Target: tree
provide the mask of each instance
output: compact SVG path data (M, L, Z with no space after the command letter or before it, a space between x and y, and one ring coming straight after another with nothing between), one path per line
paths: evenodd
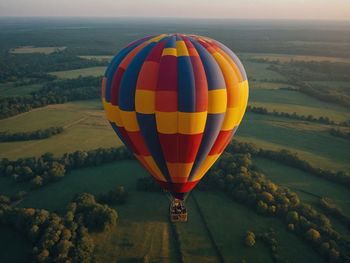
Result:
M259 213L266 214L268 210L268 205L264 202L261 200L259 202L258 200L257 210Z
M49 251L46 249L42 250L37 256L37 260L40 262L44 262L48 259L49 255Z
M53 162L51 166L51 168L49 172L50 176L55 180L57 180L61 178L65 175L65 169L64 165L61 164L57 162Z
M256 243L255 238L255 234L253 232L249 231L247 231L245 239L245 245L249 247L253 247L255 244Z
M319 240L321 236L319 232L319 231L316 230L312 228L310 228L307 232L307 237L311 240L315 241Z
M297 223L299 221L299 217L298 212L294 211L289 211L287 214L287 218L286 216L287 222L292 223Z
M41 176L37 176L35 177L31 180L31 184L33 188L38 188L42 186L43 184L43 178Z
M288 224L288 230L293 231L294 231L295 227L294 224L290 224L292 223Z
M274 198L272 194L268 192L262 192L261 195L263 200L268 203L272 203L274 200Z

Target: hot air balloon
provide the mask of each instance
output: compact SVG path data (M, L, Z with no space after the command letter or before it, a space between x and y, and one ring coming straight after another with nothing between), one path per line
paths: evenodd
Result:
M115 132L136 158L153 177L174 199L177 205L181 202L200 180L219 157L234 135L244 115L248 98L248 81L243 65L235 54L223 44L210 38L195 35L175 34L162 34L155 36L149 36L132 42L118 53L111 61L105 73L102 83L102 100L107 118Z

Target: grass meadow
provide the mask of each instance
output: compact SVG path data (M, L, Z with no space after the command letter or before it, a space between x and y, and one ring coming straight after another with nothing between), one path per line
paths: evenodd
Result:
M50 74L58 78L59 79L72 79L80 77L94 76L95 77L103 76L104 73L106 69L106 67L99 66L97 67L91 67L78 69L62 71L51 72Z
M75 102L56 105L51 105L41 108L9 118L0 121L0 132L5 131L12 132L31 131L56 126L64 127L64 132L46 139L14 142L4 142L0 143L0 157L5 157L13 159L30 156L39 156L46 152L51 152L57 155L78 150L88 150L103 147L105 148L118 146L122 144L105 118L99 100L93 101Z
M297 152L300 157L305 159L314 165L325 169L342 170L346 171L350 168L349 155L348 155L350 144L348 140L332 136L326 131L316 131L321 128L317 123L313 130L313 123L308 123L281 118L277 117L251 113L247 113L244 120L237 131L235 138L240 141L250 142L255 144L261 148L276 150L283 149L287 149L293 152Z

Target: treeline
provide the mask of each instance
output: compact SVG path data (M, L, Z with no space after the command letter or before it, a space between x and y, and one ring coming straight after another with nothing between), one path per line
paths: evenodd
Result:
M339 129L331 128L333 129L330 129L329 133L334 136L339 137L341 138L350 140L350 132L346 132L342 131Z
M299 91L315 98L322 101L335 103L346 107L350 107L350 97L341 92L337 92L333 90L328 86L322 85L309 84L304 82L299 81L298 86L300 87Z
M48 54L35 53L29 54L15 54L8 52L0 52L0 83L11 81L11 82L29 78L48 79L53 79L48 73L50 72L68 70L96 66L105 66L107 62L101 61L83 59L77 56L73 55L66 51L65 51Z
M22 141L31 140L36 140L48 138L61 133L64 131L64 127L49 127L51 128L37 130L35 131L28 132L12 133L4 132L0 132L0 142Z
M305 160L299 158L296 153L293 153L287 150L283 149L279 151L266 150L260 149L258 155L259 156L273 160L287 165L293 167L297 168L303 171L314 175L328 180L334 182L350 187L350 176L347 172L343 171L334 171L318 168L313 166Z
M330 125L349 126L350 126L350 122L342 122L338 123L332 120L327 117L323 116L317 118L310 114L311 115L300 115L296 114L296 112L291 113L283 112L278 112L274 110L272 112L267 109L268 108L263 107L247 106L247 111L250 111L254 113L261 114L270 115L280 117L288 118L298 120L313 122Z
M100 98L100 91L101 79L98 77L80 77L76 79L72 79L56 81L45 84L40 90L31 93L31 95L14 97L6 97L0 99L0 119L2 119L28 111L32 109L42 107L51 104L58 104L70 101Z
M345 214L342 209L328 199L326 198L320 198L319 203L321 208L325 213L330 215L334 217L347 226L350 227L350 217Z
M321 61L305 61L293 60L288 63L288 66L292 67L306 70L317 73L320 73L327 77L326 81L327 80L334 80L349 81L350 79L349 73L350 71L350 64L348 63L341 62Z
M314 84L307 83L307 81L349 81L350 79L349 75L344 73L334 75L334 74L321 71L315 72L317 71L305 70L307 68L298 68L297 65L302 65L298 62L297 64L293 62L287 63L283 63L271 62L275 64L269 65L269 69L274 71L286 77L287 81L287 84L293 85L299 87L298 91L322 101L334 103L347 107L350 107L350 97L342 92L335 89L331 89L328 85L324 85ZM347 64L346 68L349 70L348 68L350 64ZM332 64L338 64L336 63L326 62ZM313 64L310 62L304 62L307 63ZM321 62L313 62L316 63L323 63Z
M342 236L333 229L329 219L324 215L313 208L309 205L302 203L296 193L292 192L288 188L279 187L265 177L266 176L252 167L251 154L237 154L233 147L229 146L227 150L211 169L198 185L201 190L221 190L225 192L233 199L256 209L258 213L279 218L285 223L288 229L306 240L322 255L331 261L346 262L350 262L350 245Z
M64 214L60 215L43 209L25 208L19 208L11 206L6 200L6 198L0 198L0 225L10 227L26 236L33 246L32 253L34 262L96 262L93 255L95 245L93 240L90 235L91 232L101 232L106 231L111 227L115 225L118 217L117 212L113 209L96 201L94 196L90 194L84 193L77 196L68 206Z
M121 205L126 203L128 197L128 193L127 192L124 188L123 186L118 186L111 190L106 193L102 193L98 195L97 200L101 203L111 205Z
M257 147L253 144L247 143L242 143L234 141L228 146L235 152L244 153L248 153L252 155L258 156L272 160L301 170L319 177L350 187L350 174L344 171L332 171L315 167L303 159L299 158L297 154L285 149L279 151L275 151L263 149Z
M65 176L68 171L84 167L95 166L119 160L133 159L132 155L123 147L118 148L103 148L87 151L78 151L71 153L67 153L60 157L54 157L52 153L47 153L39 157L23 158L16 160L9 160L5 158L0 160L0 175L11 177L18 182L30 182L32 188L37 188L51 182L59 180Z
M299 77L307 81L318 80L323 81L327 81L331 80L336 81L349 81L350 79L348 73L350 69L350 64L342 62L320 61L313 61L291 60L286 62L282 62L278 60L260 59L251 59L251 61L261 63L267 63L271 64L269 67L270 70L279 71L282 73L286 74L287 72Z

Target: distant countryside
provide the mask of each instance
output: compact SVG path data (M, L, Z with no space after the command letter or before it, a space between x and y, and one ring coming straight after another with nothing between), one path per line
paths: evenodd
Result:
M289 21L136 19L98 19L0 18L0 262L267 262L350 262L350 22L297 22ZM101 81L110 60L128 43L148 35L173 32L204 35L218 40L234 51L244 64L249 82L249 100L246 113L232 141L219 159L189 196L186 202L189 212L188 223L171 223L168 218L169 202L165 194L119 140L105 117L101 101Z

